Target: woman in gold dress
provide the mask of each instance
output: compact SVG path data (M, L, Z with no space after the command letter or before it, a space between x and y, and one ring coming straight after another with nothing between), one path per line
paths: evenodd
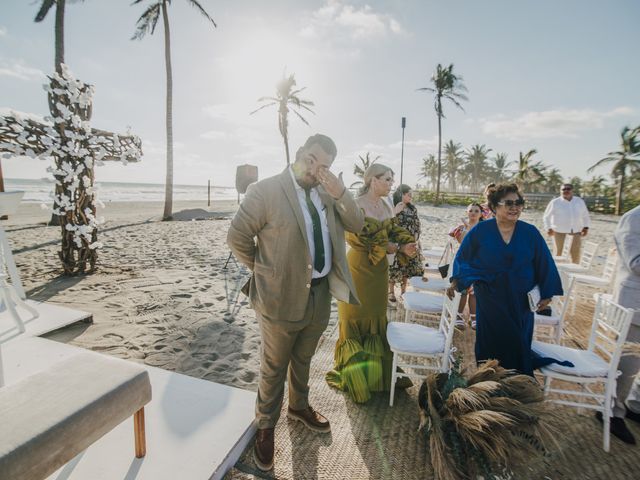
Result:
M346 239L351 248L346 255L361 305L338 302L339 337L335 350L335 365L333 370L326 374L328 385L348 392L356 403L367 402L372 392L389 391L391 378L392 356L386 337L387 317L387 291L389 279L387 253L395 253L401 262L416 254L416 244L412 235L406 230L398 226L391 206L385 201L393 184L393 172L389 167L379 164L373 164L365 171L364 184L356 201L365 214L365 225L359 234L347 233Z

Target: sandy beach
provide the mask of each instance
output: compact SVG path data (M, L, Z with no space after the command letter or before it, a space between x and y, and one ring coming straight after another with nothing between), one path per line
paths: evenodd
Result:
M100 209L97 215L105 218L98 237L104 245L99 254L99 267L97 273L75 278L62 277L57 254L60 236L59 228L44 226L50 215L37 204L22 204L17 214L2 223L8 235L28 297L92 312L94 324L80 324L50 334L50 338L200 378L251 390L257 387L259 359L259 332L254 313L239 290L248 274L247 270L231 261L227 270L222 269L230 254L225 242L230 220L238 205L234 202L215 202L208 208L205 202L179 202L174 205L175 217L185 221L161 222L162 204L158 202L121 203L113 201ZM444 244L446 233L464 214L464 207L419 206L422 225L422 247ZM593 215L590 239L601 244L595 264L602 264L618 219L612 216ZM524 211L523 219L540 226L542 211ZM338 321L334 301L331 323Z

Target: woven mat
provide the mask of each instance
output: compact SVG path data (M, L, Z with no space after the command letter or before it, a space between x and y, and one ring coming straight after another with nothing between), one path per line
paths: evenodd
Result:
M328 387L324 379L325 372L333 366L333 349L338 335L337 327L333 326L325 332L312 363L310 383L310 403L331 421L332 430L330 434L320 434L309 431L301 423L288 420L283 412L276 429L275 468L266 474L257 470L252 457L252 445L245 451L237 464L224 478L231 479L275 478L280 479L384 479L421 480L434 478L427 443L422 433L418 431L417 386L396 393L394 407L389 407L389 394L377 394L365 405L354 404L347 395ZM602 428L590 412L578 415L577 410L558 406L563 411L562 420L553 425L559 431L558 440L560 449L515 471L510 479L626 479L637 478L640 465L640 446L629 446L612 437L610 454L602 450ZM579 305L575 315L568 318L566 338L581 346L588 334L593 307ZM454 344L464 355L465 364L473 368L474 331L468 328L455 334ZM628 425L640 442L640 426L628 420ZM390 311L390 319L396 313Z

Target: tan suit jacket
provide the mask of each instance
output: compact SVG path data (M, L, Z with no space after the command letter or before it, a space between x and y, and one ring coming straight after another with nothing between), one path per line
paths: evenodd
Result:
M285 169L281 174L263 180L251 186L231 223L227 238L227 242L235 256L254 273L249 285L249 296L252 307L265 318L272 321L295 322L303 319L309 295L313 269L310 256L303 214L289 170ZM328 277L330 292L336 299L351 303L359 303L347 263L344 230L359 233L364 225L364 216L348 190L336 201L319 185L318 192L325 207L328 227L332 245L332 266Z
M623 306L637 310L633 318L633 325L640 326L640 207L639 205L622 216L614 233L614 237L618 253L618 268L615 283L613 300Z

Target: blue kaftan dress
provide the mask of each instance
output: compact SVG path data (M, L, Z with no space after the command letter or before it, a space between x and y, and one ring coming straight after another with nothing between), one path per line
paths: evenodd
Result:
M563 294L560 278L551 254L543 238L535 226L522 221L517 221L510 243L505 243L500 233L495 219L490 219L479 223L466 235L455 257L452 279L456 279L458 290L462 291L473 285L477 301L477 322L475 352L477 362L496 358L502 367L515 370L532 376L534 369L555 361L554 359L536 357L531 350L534 322L534 315L529 306L527 294L535 285L539 286L542 300Z

